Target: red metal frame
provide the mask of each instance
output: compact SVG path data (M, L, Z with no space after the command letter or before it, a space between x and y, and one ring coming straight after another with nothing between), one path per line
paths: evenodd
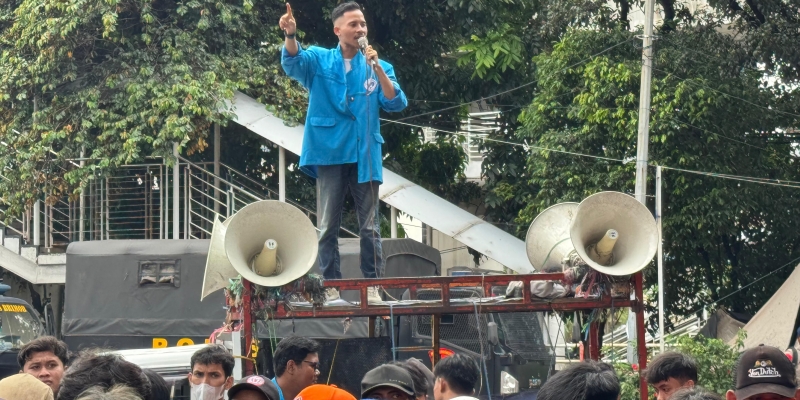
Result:
M491 293L491 286L502 285L515 281L523 281L523 296L521 300L498 303L481 304L481 312L562 311L566 312L593 309L610 309L612 304L610 296L598 298L565 298L548 300L532 299L530 292L530 281L559 281L563 279L563 273L550 274L462 276L450 277L423 277L401 278L328 280L324 282L324 287L334 287L340 290L359 290L361 302L358 307L343 307L301 308L295 307L290 311L279 303L274 319L302 318L370 317L372 323L374 317L389 315L389 306L369 305L367 299L367 287L378 286L385 288L405 288L410 290L411 299L416 299L417 290L432 288L442 290L441 302L410 307L394 307L391 312L395 315L430 315L474 313L474 307L471 303L466 305L452 305L449 296L449 287L484 287L484 293ZM645 344L643 305L643 279L641 271L633 276L635 299L614 299L614 308L631 307L636 314L637 342L640 377L640 394L642 400L647 400L647 386L642 374L647 364L647 350ZM248 350L252 339L252 318L249 305L250 283L245 281L245 302L244 317L245 341ZM600 357L598 324L593 322L590 326L588 349L589 357L597 361ZM438 335L433 340L434 355L438 356Z
M253 323L251 301L252 283L242 278L243 287L242 300L242 306L244 337L244 341L243 345L244 349L243 353L246 357L243 359L245 370L245 376L253 375L254 371L254 364L250 361L251 355L251 347L253 335L252 326Z
M634 287L636 299L639 300L635 305L633 310L636 315L636 327L637 331L636 336L637 340L639 368L640 398L644 400L648 399L648 386L645 380L644 374L647 364L647 352L645 338L645 327L643 305L640 299L643 299L643 274L640 272L634 275Z
M531 281L559 281L563 279L563 273L551 274L466 276L448 277L423 277L401 278L328 280L324 282L324 287L337 287L340 291L359 290L361 302L359 306L311 308L301 309L295 306L290 312L280 303L275 318L351 317L364 316L386 316L389 312L389 306L369 305L367 301L367 286L381 286L385 288L405 288L410 290L411 299L415 299L418 289L440 289L442 294L441 302L436 304L422 304L411 307L393 307L393 315L414 315L474 313L473 304L452 305L450 301L448 288L457 287L484 287L484 293L491 293L491 286L503 285L513 281L522 281L524 288L529 289ZM611 308L611 298L565 298L550 300L532 299L530 290L523 290L523 296L521 300L498 303L485 303L481 305L481 312L559 311L569 311L600 308ZM614 299L614 307L631 307L636 302L626 299Z

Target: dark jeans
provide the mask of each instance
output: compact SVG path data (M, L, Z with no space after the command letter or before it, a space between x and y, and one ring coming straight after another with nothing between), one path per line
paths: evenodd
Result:
M319 202L318 218L319 238L318 257L321 271L325 279L342 279L338 239L342 218L342 211L345 195L348 188L353 196L359 225L360 247L360 267L364 278L377 278L376 270L382 277L384 265L380 233L380 220L378 216L379 189L380 182L375 181L358 184L358 164L344 164L341 165L317 166L317 187Z

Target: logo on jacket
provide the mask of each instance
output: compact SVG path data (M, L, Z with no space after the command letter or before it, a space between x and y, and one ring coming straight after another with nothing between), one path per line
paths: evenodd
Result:
M373 78L370 78L365 81L364 85L365 89L367 92L367 94L371 94L377 87L378 85L377 81Z

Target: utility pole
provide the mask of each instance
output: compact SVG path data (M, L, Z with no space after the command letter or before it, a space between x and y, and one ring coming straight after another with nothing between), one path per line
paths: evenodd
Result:
M658 234L657 262L658 270L658 294L659 348L662 354L665 350L665 342L664 337L665 333L664 294L664 277L663 254L662 218L662 171L661 166L656 166L656 218Z
M649 135L649 123L651 99L652 66L653 58L653 50L652 46L653 36L654 0L645 0L645 18L642 57L642 64L638 132L636 166L635 197L641 204L646 204L646 197ZM633 345L636 341L636 326L635 315L631 309L627 323L627 335L628 339L627 354L628 362L632 364L637 362L636 350Z

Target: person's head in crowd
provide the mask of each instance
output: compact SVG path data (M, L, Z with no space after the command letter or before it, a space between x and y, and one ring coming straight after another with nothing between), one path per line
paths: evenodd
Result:
M396 365L384 364L373 369L367 372L362 379L361 384L361 399L390 400L415 400L415 388L411 374L406 368Z
M143 369L144 373L148 379L150 384L150 393L145 400L170 400L170 391L169 386L162 376L155 371L151 369Z
M440 360L435 366L433 372L435 378L434 389L433 387L435 400L449 400L456 397L473 396L480 377L480 373L475 360L467 356L460 354L455 354Z
M415 358L411 358L406 361L409 365L411 367L415 368L424 374L426 378L427 382L427 400L434 400L434 393L433 391L435 383L435 377L431 369L430 369L419 359Z
M744 351L738 360L734 374L735 380L735 390L729 390L726 394L726 400L800 400L800 391L798 391L795 368L784 352L774 347L762 345Z
M405 366L409 371L411 373L415 389L417 400L434 400L433 395L433 389L435 382L435 378L432 371L418 359L414 358L410 358L404 362Z
M273 355L274 368L278 389L283 393L284 399L293 399L299 392L315 383L319 374L319 356L320 346L318 342L301 336L294 335L282 339L278 344Z
M319 384L315 384L304 389L296 396L294 400L356 400L355 397L345 390L332 386Z
M188 375L188 379L191 387L191 400L218 400L223 398L225 390L229 390L233 384L233 370L235 362L233 357L225 347L221 345L209 345L197 351L193 354L190 360L190 365L191 371Z
M720 396L715 393L705 390L696 386L690 388L686 388L680 389L673 393L670 399L673 400L723 400L721 396Z
M400 367L406 370L410 374L414 388L414 398L417 400L426 400L428 388L428 384L425 376L416 366L412 367L407 361L393 361L386 364Z
M80 394L77 400L144 400L137 392L136 390L130 387L122 385L116 385L108 389L106 389L100 386L93 386Z
M83 392L92 387L96 386L106 390L114 386L119 385L130 387L142 398L147 398L150 392L150 381L140 367L115 354L103 354L93 351L84 351L73 361L64 374L58 396L58 400L76 400Z
M54 396L50 387L33 376L25 373L21 373L0 380L0 398L10 400L53 400Z
M69 355L66 343L51 336L44 336L31 341L23 346L18 353L17 360L21 372L32 375L49 386L56 396L58 393L58 389L65 371L65 367L68 362Z
M647 368L645 374L646 382L655 389L657 400L669 400L674 392L683 388L693 388L698 382L698 369L696 361L691 357L683 353L672 351L662 353L654 358Z
M267 377L259 375L251 375L242 379L228 390L228 400L280 400L280 395L277 386ZM317 399L308 399L315 400Z
M572 364L563 370L556 373L543 384L537 395L537 400L618 400L621 388L618 378L612 366L608 364L594 361L590 361Z

